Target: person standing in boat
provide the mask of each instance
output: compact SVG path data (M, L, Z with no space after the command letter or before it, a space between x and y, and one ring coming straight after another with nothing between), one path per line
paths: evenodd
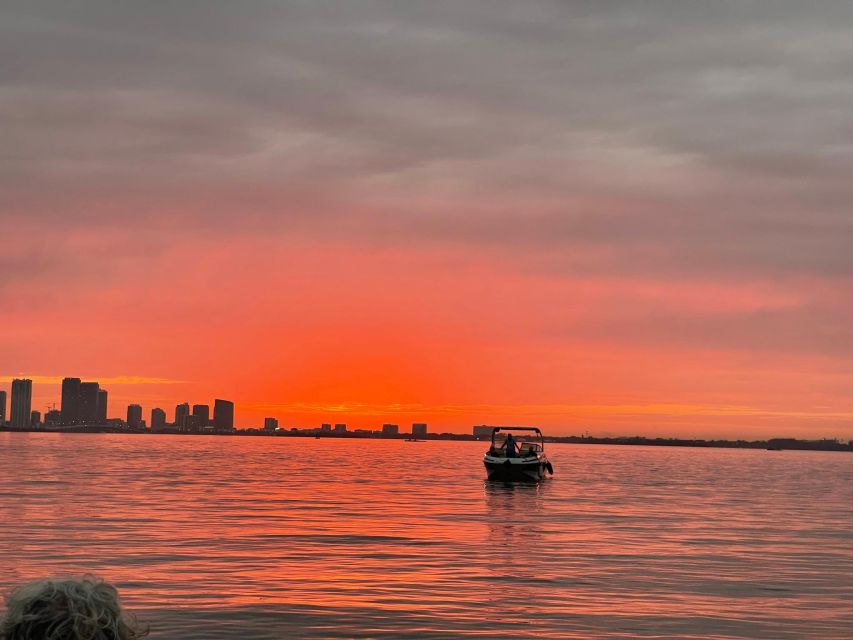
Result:
M511 433L508 433L505 443L505 454L507 458L512 457L516 457L516 443L514 438Z

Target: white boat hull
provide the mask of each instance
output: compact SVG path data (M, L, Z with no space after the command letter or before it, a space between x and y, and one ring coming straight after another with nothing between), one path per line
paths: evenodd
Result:
M522 458L518 457L509 458L485 454L484 459L484 465L487 471L489 480L504 481L521 481L538 482L545 478L546 472L552 472L551 466L544 454Z

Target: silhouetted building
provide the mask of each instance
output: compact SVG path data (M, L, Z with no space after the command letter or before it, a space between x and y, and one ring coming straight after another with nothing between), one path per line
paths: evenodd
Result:
M137 404L130 404L127 409L127 421L128 427L136 429L140 428L142 424L142 407Z
M427 423L413 423L412 426L412 433L411 431L413 437L427 437Z
M83 424L96 424L98 421L98 402L99 384L96 382L82 382L80 385L80 422Z
M165 411L159 408L153 408L151 414L151 431L160 431L166 428L166 415Z
M268 417L264 419L264 430L269 431L273 431L278 428L279 424L277 419L272 417Z
M347 432L347 425L343 423L338 423L334 425L334 431L337 433L343 433Z
M98 424L106 424L107 420L107 414L108 392L104 389L99 389L97 397L97 409L96 414Z
M78 378L64 378L62 382L61 401L61 423L64 425L71 425L80 423L80 394L81 380Z
M41 413L36 410L32 410L30 416L30 426L37 429L41 424Z
M382 428L382 432L383 436L393 436L399 434L399 426L396 424L383 424Z
M321 425L321 432L331 432L333 426L329 423L324 423L322 424Z
M52 409L45 414L44 422L45 426L57 426L61 424L61 411L56 409Z
M214 419L213 417L214 427L218 430L230 430L234 428L234 403L230 401L216 399L214 403Z
M178 428L182 428L186 426L187 418L190 414L190 407L188 403L183 403L176 406L175 415L174 426Z
M210 409L209 405L204 405L199 404L193 405L192 412L194 425L192 426L202 429L210 424Z
M0 390L0 427L5 426L6 420L6 408L7 396L6 391Z
M32 381L28 379L13 379L11 389L10 424L12 428L24 429L30 427L32 406Z

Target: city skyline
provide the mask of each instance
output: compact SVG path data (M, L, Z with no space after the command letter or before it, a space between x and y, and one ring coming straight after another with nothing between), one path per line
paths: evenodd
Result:
M416 437L426 435L427 422L413 421L411 432L399 432L399 424L385 421L388 415L379 420L374 418L360 419L357 412L347 415L345 405L337 405L333 412L347 419L345 423L323 423L318 426L316 421L300 419L285 415L268 415L242 424L235 421L237 402L213 398L213 416L210 412L211 404L201 404L184 400L175 404L172 410L173 420L169 421L168 403L155 401L150 407L133 401L120 407L118 412L126 417L106 415L108 392L96 381L65 377L60 384L60 404L46 402L44 412L37 411L31 395L40 385L33 385L31 378L9 378L9 384L14 381L27 382L27 407L32 418L44 419L44 424L63 425L75 425L74 412L81 400L75 402L74 389L81 396L87 392L91 399L97 390L97 416L90 424L103 424L120 422L127 426L143 426L150 430L177 428L188 431L199 431L207 428L220 430L249 429L275 430L279 427L335 432L347 432L348 426L360 430L371 430L388 435L406 433ZM805 440L826 440L853 441L853 437L837 433L818 433L812 432L796 434L789 431L782 430L753 438L749 432L720 435L694 435L700 439L740 440L746 439L801 438ZM571 429L555 430L548 434L556 437L573 436L620 438L635 436L691 439L674 431L668 434L654 433L621 432L603 429L597 432L584 427ZM439 432L462 434L471 432L471 425L459 423L450 424L438 423ZM528 420L516 420L508 413L495 420L479 421L491 424L534 424ZM413 406L410 412L402 411L396 414L397 418L405 417L423 418L424 411L419 414ZM4 401L6 394L3 388L4 380L0 377L0 417L5 409ZM46 381L47 386L55 385L53 377L35 376L36 380ZM111 380L138 383L138 379L129 376ZM217 406L226 416L216 426ZM64 415L62 410L64 406L68 409ZM277 406L266 403L267 408ZM29 418L25 425L32 424ZM85 424L78 420L76 424Z
M42 425L70 427L77 426L103 426L123 420L109 415L108 391L100 387L99 381L86 380L76 377L63 377L61 384L59 409L54 401L45 404L44 420L42 424L42 412L33 409L33 380L21 377L11 379L12 416L8 425L17 429ZM182 402L175 406L173 423L166 423L166 412L160 407L152 407L150 424L159 427L173 426L190 430L212 426L219 430L232 430L234 426L234 402L215 398L213 417L210 417L209 405L194 404L191 413L189 402ZM133 430L146 426L142 405L132 402L126 406L126 419L122 422ZM0 389L0 427L5 426L5 410L6 392Z

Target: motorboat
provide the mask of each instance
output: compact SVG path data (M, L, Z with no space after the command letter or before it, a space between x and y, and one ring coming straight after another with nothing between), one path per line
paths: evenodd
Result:
M553 468L544 451L544 439L540 429L533 427L493 427L491 435L491 445L484 457L484 463L489 480L506 481L539 481L545 478L547 473L553 475Z

